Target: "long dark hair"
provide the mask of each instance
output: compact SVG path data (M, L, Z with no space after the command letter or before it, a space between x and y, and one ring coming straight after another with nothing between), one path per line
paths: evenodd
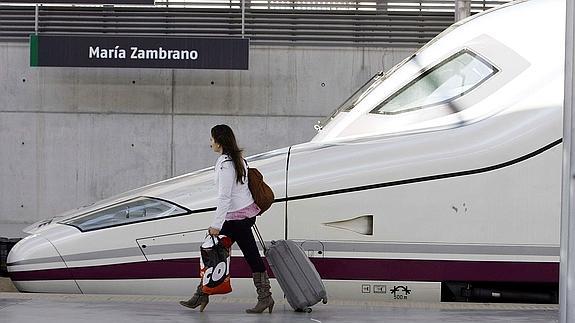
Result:
M239 148L236 141L235 136L231 128L224 124L214 126L211 130L211 135L215 142L221 145L224 154L228 155L232 159L236 173L236 179L238 183L244 183L244 179L246 175L244 165L242 154L243 150Z

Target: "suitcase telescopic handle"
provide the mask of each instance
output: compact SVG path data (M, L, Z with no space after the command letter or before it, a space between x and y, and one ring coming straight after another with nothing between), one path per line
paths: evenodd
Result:
M267 248L263 239L258 229L256 224L254 222L254 230L259 241L262 246L263 250L264 250L264 254L266 253L267 249Z

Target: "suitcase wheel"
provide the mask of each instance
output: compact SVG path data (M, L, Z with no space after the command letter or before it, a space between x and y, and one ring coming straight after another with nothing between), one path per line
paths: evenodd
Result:
M303 309L297 309L294 311L299 312L311 313L312 311L312 309L310 308L305 308Z
M322 302L323 304L327 304L328 302L327 298L323 298L325 299L322 299Z

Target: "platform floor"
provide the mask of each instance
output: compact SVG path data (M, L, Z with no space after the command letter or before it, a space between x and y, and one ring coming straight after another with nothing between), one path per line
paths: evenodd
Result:
M245 314L244 309L252 306L255 301L243 299L234 299L221 296L212 297L208 306L203 313L180 306L177 302L180 297L150 296L84 295L31 294L25 293L0 293L0 323L55 322L63 323L72 322L178 322L193 323L200 322L211 323L228 322L241 323L245 322L310 323L332 322L336 323L351 322L373 322L396 323L416 322L439 323L456 322L460 323L471 322L543 323L558 322L558 305L488 304L445 303L438 304L418 303L361 303L330 301L328 305L320 304L314 306L311 313L294 313L284 299L276 300L276 306L272 314Z

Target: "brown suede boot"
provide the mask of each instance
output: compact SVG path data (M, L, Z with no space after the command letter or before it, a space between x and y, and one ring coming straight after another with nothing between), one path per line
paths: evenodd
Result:
M261 313L268 308L270 314L272 313L274 302L270 292L271 287L269 279L267 272L257 272L253 274L253 279L256 289L258 296L258 302L255 307L250 309L246 309L246 313Z
M194 309L199 306L200 306L200 312L203 312L205 308L209 302L209 295L202 292L202 287L201 282L194 295L187 301L180 301L179 303L183 306Z

